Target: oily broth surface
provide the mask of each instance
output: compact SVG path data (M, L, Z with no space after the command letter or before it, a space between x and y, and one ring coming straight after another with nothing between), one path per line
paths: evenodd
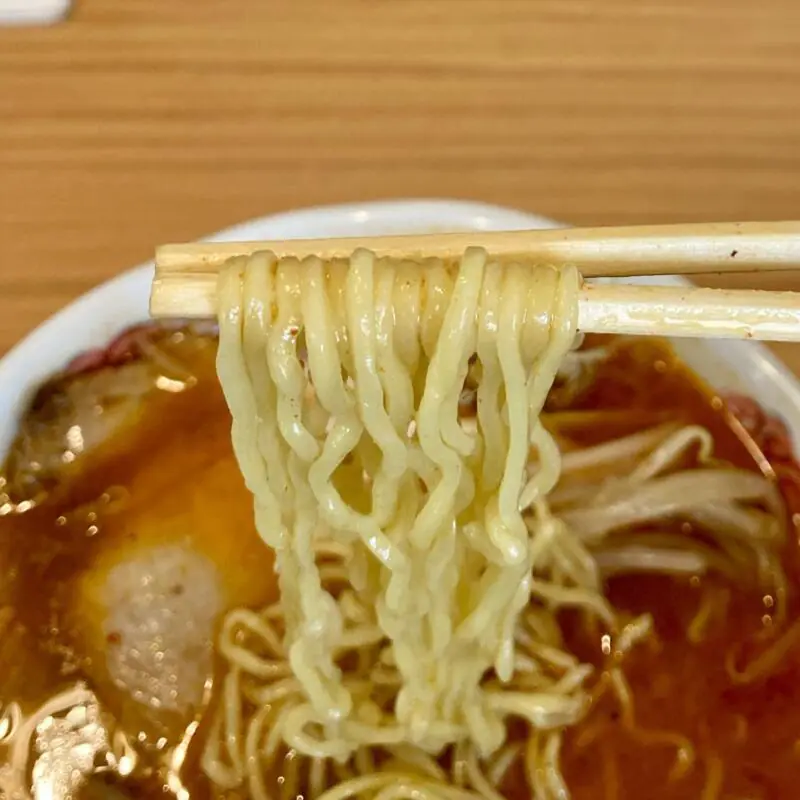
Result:
M51 387L57 398L39 399L41 424L28 425L24 432L53 438L30 449L42 463L60 444L69 445L69 431L82 426L90 441L94 415L116 414L112 435L66 461L61 481L54 484L47 475L47 496L28 512L0 516L0 555L4 634L0 639L0 698L31 712L54 694L84 680L97 696L110 728L121 730L140 755L128 784L136 794L162 796L169 754L206 706L214 667L213 643L221 615L231 607L259 605L275 599L271 553L260 543L252 519L252 500L241 481L230 444L230 419L214 374L215 341L169 333L155 344L164 362L152 365L146 392L136 375L137 402L123 409L116 387L130 378L134 363L116 367L79 400L89 408L76 410L63 402L64 386ZM230 564L247 565L247 569L229 569Z
M237 605L258 607L276 597L271 558L253 530L251 497L243 486L229 443L230 419L215 377L213 339L166 332L155 344L166 354L141 380L151 381L132 406L123 408L107 389L93 398L101 414L119 413L109 436L65 465L38 505L25 513L0 516L0 565L3 571L0 653L0 697L31 709L81 679L95 692L110 726L121 729L142 755L130 777L115 779L120 790L139 796L163 796L162 785L180 785L170 778L170 752L193 731L180 781L192 796L205 796L212 791L198 769L197 756L204 729L193 726L212 698L213 638L224 610ZM624 612L653 614L656 636L626 656L624 667L633 692L637 728L687 736L696 747L696 763L682 776L677 775L675 737L648 737L627 727L609 693L597 700L586 721L568 736L563 755L565 775L576 799L646 795L653 799L697 796L720 768L726 794L770 798L790 796L800 769L800 728L788 710L800 701L796 678L800 660L800 646L789 650L778 672L748 687L732 686L723 661L731 647L742 664L764 646L756 641L772 617L768 599L715 578L677 579L638 576L612 579L606 587L615 606ZM569 413L608 411L602 429L590 421L571 425L567 436L575 446L588 445L666 419L703 424L714 434L717 455L743 466L760 466L754 446L732 422L723 405L708 394L661 343L640 341L618 345L600 368L591 386L569 408ZM693 645L684 634L704 597L712 595L719 608L703 640ZM600 663L600 640L565 616L569 642L583 657ZM797 557L794 541L785 559L791 585L788 620L797 617ZM522 797L512 773L506 791L509 797ZM142 634L155 617L160 627ZM38 431L53 422L46 414Z
M800 727L797 715L789 712L800 700L800 636L775 672L746 686L734 684L724 666L729 653L740 670L775 640L763 638L773 623L774 597L730 583L721 577L675 578L649 575L613 577L605 588L613 606L633 616L643 613L653 614L655 638L634 648L624 659L624 670L632 690L637 729L667 733L661 736L629 730L609 692L597 704L583 724L568 736L564 754L565 776L576 800L642 796L655 800L704 796L702 792L719 782L720 797L774 798L793 797L800 768ZM705 426L714 435L715 455L743 467L772 469L752 441L720 402L675 357L667 345L649 340L633 340L615 352L602 367L593 385L572 408L649 411ZM797 536L791 536L783 561L789 582L787 626L791 625L800 610L797 588L799 583ZM702 640L693 644L685 634L704 600L714 609ZM600 645L575 628L569 637L575 650L598 661ZM683 774L677 735L690 739L695 748L695 764Z

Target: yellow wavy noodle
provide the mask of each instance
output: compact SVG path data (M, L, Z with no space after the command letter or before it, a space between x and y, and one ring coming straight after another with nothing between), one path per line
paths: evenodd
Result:
M594 573L580 566L591 561L578 542L564 543L569 531L554 528L543 499L559 477L558 447L537 419L560 363L576 336L578 275L573 269L494 265L483 250L469 249L458 265L397 263L358 250L349 261L279 260L268 252L230 261L220 277L219 374L232 415L235 453L254 499L257 529L276 554L282 604L259 613L235 610L224 623L219 650L230 666L222 684L220 708L203 756L203 769L222 788L246 783L254 798L270 796L269 776L282 769L281 795L332 786L323 797L499 797L497 786L524 748L506 741L506 719L517 716L542 733L575 721L584 714L586 670L564 652L553 614L562 603L605 609ZM558 735L544 733L535 750L524 755L530 765L546 765L542 796L559 792ZM469 429L458 421L461 391L471 366L480 370L477 426ZM515 634L533 591L547 598L548 625L535 624L522 644ZM461 790L435 757L468 741ZM538 454L539 469L525 470L531 449ZM586 585L574 585L570 573L586 577ZM552 587L554 561L563 567ZM295 754L280 767L281 753Z

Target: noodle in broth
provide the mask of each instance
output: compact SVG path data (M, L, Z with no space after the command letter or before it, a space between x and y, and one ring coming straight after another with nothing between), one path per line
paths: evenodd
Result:
M221 790L244 786L256 800L279 796L406 798L501 797L508 775L521 768L529 795L545 800L569 796L559 762L564 731L581 720L603 692L611 690L636 735L677 746L676 774L692 763L692 745L673 733L638 729L620 659L648 633L649 617L619 621L603 593L603 576L624 572L744 574L750 572L781 601L786 589L779 554L784 539L781 502L773 485L761 476L715 462L708 433L698 426L659 425L613 442L564 454L539 416L558 371L585 368L574 357L578 278L575 270L496 264L480 249L470 249L457 265L397 263L358 250L349 261L278 260L269 252L231 261L220 277L219 376L232 414L234 451L254 500L257 532L275 552L281 600L258 611L239 609L227 615L218 645L227 667L202 757L203 770ZM595 669L566 646L558 615L564 609L575 609L586 625L608 637L606 679L592 682ZM704 535L688 537L672 530L621 536L630 526L656 525L665 518L687 519ZM463 389L471 376L476 384L476 420L470 426L458 415ZM721 765L711 759L706 797L716 797Z

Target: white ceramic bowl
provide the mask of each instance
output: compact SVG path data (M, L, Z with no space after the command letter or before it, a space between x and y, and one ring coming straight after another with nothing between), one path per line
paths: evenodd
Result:
M0 360L0 459L5 454L31 393L41 382L84 350L103 345L123 329L147 318L148 297L153 265L149 263L133 269L105 283L76 300L36 329ZM230 228L207 239L220 241L372 235L386 233L405 233L436 230L479 230L557 227L555 222L519 211L476 203L447 200L403 200L305 209L262 218ZM788 424L797 448L800 444L800 384L784 365L765 348L754 342L686 340L674 342L682 358L715 388L743 393L757 398L767 409L780 415ZM657 282L670 283L680 279L662 278Z

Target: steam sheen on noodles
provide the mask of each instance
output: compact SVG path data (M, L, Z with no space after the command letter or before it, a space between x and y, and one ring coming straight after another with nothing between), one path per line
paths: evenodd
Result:
M254 800L281 797L447 800L474 797L497 799L510 768L521 766L531 795L544 800L569 796L558 766L563 729L582 719L588 707L590 668L565 649L556 615L562 607L577 607L615 633L614 653L623 653L652 630L647 616L620 627L601 591L602 574L624 571L738 572L755 562L764 581L774 578L780 600L780 501L765 478L714 464L709 435L702 427L657 427L621 440L566 454L561 482L562 455L539 417L549 390L575 342L579 277L575 269L494 264L483 250L472 248L457 264L392 262L360 249L348 260L278 259L267 251L231 260L221 274L218 372L233 418L233 447L254 502L257 530L275 553L281 601L259 611L237 609L225 619L218 647L227 665L201 763L206 773L222 790L245 786ZM668 514L707 527L708 539L689 543L677 535L618 537L621 530ZM462 421L458 408L468 373L477 385L476 419ZM608 682L635 730L626 680L617 666ZM684 469L684 454L698 447L701 470ZM653 740L674 741L667 732L639 732ZM633 492L641 499L632 506L623 500Z

